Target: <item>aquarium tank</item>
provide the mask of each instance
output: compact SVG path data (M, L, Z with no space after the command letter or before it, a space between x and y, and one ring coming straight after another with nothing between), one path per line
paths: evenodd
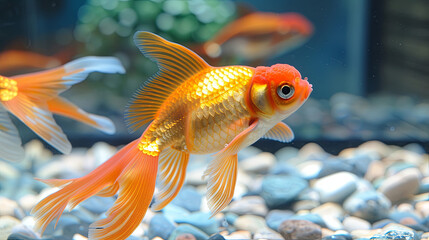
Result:
M142 239L201 239L370 240L429 240L429 2L424 0L406 1L396 0L362 1L222 0L3 0L0 7L0 239ZM192 108L184 103L191 98L197 102ZM270 85L264 85L261 79L270 79ZM292 101L297 94L302 94L300 100ZM225 86L232 87L221 93Z

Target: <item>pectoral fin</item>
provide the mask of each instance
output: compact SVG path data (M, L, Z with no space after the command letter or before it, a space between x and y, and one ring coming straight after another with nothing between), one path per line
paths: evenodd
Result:
M262 138L274 140L282 142L291 142L294 138L294 134L291 128L286 124L282 122L280 122L277 124L266 133Z
M204 177L208 177L207 194L208 205L212 213L212 217L215 215L227 206L231 200L233 196L236 182L237 170L237 154L236 154L223 158L217 158L212 161L207 169L204 174Z

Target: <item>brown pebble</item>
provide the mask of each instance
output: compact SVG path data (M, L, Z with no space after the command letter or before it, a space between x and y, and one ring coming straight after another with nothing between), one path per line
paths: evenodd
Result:
M413 218L411 217L404 217L406 218L402 218L399 223L405 225L415 225L419 223Z
M322 236L321 227L309 221L305 220L286 220L281 223L281 224L279 228L279 232L283 237L286 240L314 240L321 239Z

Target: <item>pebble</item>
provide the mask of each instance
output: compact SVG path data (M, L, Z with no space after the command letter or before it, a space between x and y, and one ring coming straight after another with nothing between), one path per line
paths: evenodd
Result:
M344 216L345 212L341 206L341 205L331 202L327 202L329 203L325 203L311 210L311 213L317 214L321 216L330 216L334 218L341 218Z
M208 240L225 240L225 239L221 234L217 233L218 234L215 234L211 236L210 236Z
M252 215L244 215L237 218L234 225L237 229L241 230L245 230L253 233L257 232L261 229L266 229L267 227L265 219L261 217Z
M183 187L185 188L181 189L177 196L173 199L171 203L184 208L185 209L191 212L195 212L200 210L201 202L202 195L195 190L194 188L190 187Z
M20 173L15 167L4 161L0 161L0 181L4 181L7 179L14 179L19 177Z
M421 174L419 170L415 168L408 168L394 175L387 178L383 181L378 189L378 191L384 194L390 201L394 203L411 198L413 194L417 193L419 186L419 181L421 177Z
M239 162L239 164L238 168L245 171L250 173L265 174L275 165L276 161L276 160L275 156L271 153L265 152L263 152L249 158L247 158Z
M229 234L225 235L225 239L232 239L241 240L248 239L252 239L252 235L249 231L239 230L234 232L233 232Z
M365 175L364 178L365 179L372 182L373 181L375 180L383 177L385 173L386 169L385 165L383 162L379 161L375 161L371 162Z
M321 227L311 222L303 220L287 220L283 222L282 222L280 226L279 227L279 232L283 237L286 240L308 240L321 239L322 234L321 233Z
M189 233L184 233L179 235L174 239L177 240L196 240L196 237L193 235Z
M266 206L265 201L262 197L258 196L246 196L238 200L231 202L229 206L229 212L231 212L239 215L252 214L250 215L264 216L268 213L268 209Z
M308 187L308 182L298 177L288 176L275 175L265 177L262 184L262 189L261 196L265 199L266 205L270 208L279 208L288 204L294 200L302 191Z
M277 232L267 228L263 228L265 229L257 230L259 231L255 232L252 239L257 240L275 240L282 239L282 236Z
M424 201L420 202L417 202L415 205L416 212L420 214L423 218L429 217L429 201Z
M197 213L192 213L188 215L181 218L176 218L175 222L179 224L188 224L193 226L196 227L204 232L209 235L211 235L217 232L218 230L218 225L217 221L213 218L210 218L212 214L208 213L196 212Z
M191 225L187 224L179 224L176 229L172 232L168 238L168 240L174 240L179 236L185 234L190 234L194 236L196 240L205 240L209 238L209 235L208 235L202 231L195 227Z
M266 222L269 227L274 230L278 230L279 227L282 222L286 220L291 218L294 214L294 212L287 210L271 210L266 217Z
M162 214L155 214L157 215L153 216L150 222L149 227L148 235L149 239L151 239L158 236L162 238L163 239L168 239L168 238L175 229L176 228L176 224L168 219Z
M350 216L345 218L344 219L342 223L345 229L346 230L350 232L356 230L367 230L371 229L371 224L367 221L358 217Z
M347 172L340 172L316 180L313 185L313 189L320 193L320 198L321 202L335 202L340 203L355 191L357 187L356 183L358 178L357 176L351 173Z
M18 218L23 218L25 215L22 209L18 206L17 202L14 201L10 199L4 197L0 197L0 216L12 216Z
M19 225L20 223L21 222L17 219L13 217L9 216L0 216L0 239L7 239L10 234L11 234L14 227Z
M388 216L391 205L390 200L386 198L383 194L375 191L366 191L360 192L355 193L345 200L343 207L345 211L354 216L359 217L372 222L382 219Z

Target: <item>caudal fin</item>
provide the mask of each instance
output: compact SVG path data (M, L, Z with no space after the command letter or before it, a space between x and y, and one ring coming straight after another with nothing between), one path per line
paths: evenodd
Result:
M115 203L106 214L107 218L99 220L90 225L89 235L89 239L124 239L130 235L142 220L151 202L155 187L158 163L158 156L153 156L147 155L138 149L139 140L135 140L123 148L111 158L86 176L79 178L67 180L41 180L52 186L63 187L60 190L52 194L41 201L33 208L32 213L36 219L36 228L43 232L51 221L56 218L58 220L64 210L67 206L71 209L86 199L94 195L105 196L112 196L119 190L119 196Z
M71 146L65 135L55 121L49 108L57 102L49 103L52 99L56 99L60 93L71 87L72 85L82 81L92 72L113 73L124 73L125 71L119 60L113 57L83 57L56 68L44 71L10 77L11 81L16 82L17 86L17 91L16 96L6 101L2 102L6 109L13 114L23 122L37 134L47 142L61 152L68 154L71 150ZM102 119L97 116L92 119L92 125L105 131L110 132L114 131L111 122ZM60 114L64 112L78 112L79 108L75 109L67 109L57 110ZM80 113L88 118L94 117L85 113ZM71 107L67 103L65 107Z

